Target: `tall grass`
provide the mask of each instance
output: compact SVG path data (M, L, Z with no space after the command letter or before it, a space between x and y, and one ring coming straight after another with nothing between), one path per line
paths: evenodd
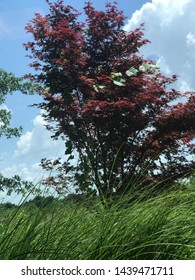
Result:
M143 259L195 259L195 184L191 185L182 189L175 189L168 193L165 193L146 200L138 200L128 204L129 198L128 196L121 198L108 208L96 201L91 205L88 203L75 203L59 201L54 203L48 207L39 208L22 205L19 208L0 213L0 259L65 259L75 259L79 260L86 259L98 260L103 259L113 260L120 259L130 259L134 260Z

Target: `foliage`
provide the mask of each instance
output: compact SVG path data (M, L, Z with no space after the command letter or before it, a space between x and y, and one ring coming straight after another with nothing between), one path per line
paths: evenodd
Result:
M8 73L4 70L0 69L0 137L4 136L7 138L16 137L20 136L22 130L21 126L17 128L10 127L11 115L11 111L8 110L4 103L5 103L7 95L17 91L19 91L25 94L33 94L35 90L34 91L35 86L28 82L24 82L24 78L17 78L13 73ZM15 175L11 178L7 178L0 174L0 191L7 190L7 194L10 195L12 191L21 192L30 188L32 184L22 180L18 175Z
M51 207L53 202L56 199L52 196L50 196L44 197L40 195L36 195L32 200L24 202L23 205L27 206L29 207L34 206L38 208Z
M26 26L26 30L34 36L34 40L25 44L25 48L31 52L30 56L33 60L31 66L38 72L34 75L27 75L30 79L42 84L44 101L38 106L45 110L44 118L49 121L47 128L55 133L52 138L56 139L60 137L66 141L66 155L70 155L69 161L64 162L60 159L53 165L49 159L42 162L43 166L49 169L56 167L61 172L56 183L70 182L71 178L76 182L75 187L82 191L87 191L95 186L100 194L105 197L123 193L128 189L128 183L130 179L146 178L145 182L158 182L158 186L165 188L194 169L194 165L192 157L194 153L195 103L195 97L194 92L181 93L169 87L176 81L176 76L168 77L161 74L157 65L153 62L139 55L139 48L148 43L143 37L143 25L131 32L127 32L123 29L125 17L114 5L107 3L105 11L98 11L92 6L91 2L87 2L84 7L86 19L84 23L79 22L79 12L70 6L64 6L61 0L52 4L47 0L50 8L50 13L44 16L37 13L35 18ZM79 156L78 167L71 163L75 149ZM51 184L55 184L55 178L51 178ZM68 173L72 175L67 180ZM165 183L161 186L162 178Z
M149 259L162 260L180 260L189 259L194 260L195 256L195 206L194 201L195 197L194 184L185 188L181 189L175 189L170 192L142 202L136 201L128 205L129 196L122 197L109 208L105 208L100 202L84 203L92 207L86 207L80 203L76 204L55 200L50 204L42 208L30 208L24 204L18 208L0 212L0 259L7 260L27 259L36 260L42 259L83 260L103 259L116 260L145 260Z
M33 183L31 182L26 181L21 179L19 175L15 175L10 178L3 176L0 172L0 191L7 191L7 195L11 195L11 194L13 191L18 194L23 194L25 195L27 191L28 191L33 187Z
M24 79L15 77L15 75L11 73L8 73L4 70L0 69L0 121L0 137L3 136L7 136L5 137L9 138L13 136L17 137L20 136L21 131L23 127L15 128L11 128L10 126L11 116L11 112L7 109L3 105L5 102L7 94L10 94L17 91L20 91L25 94L33 94L33 87L31 83L25 82L24 83Z

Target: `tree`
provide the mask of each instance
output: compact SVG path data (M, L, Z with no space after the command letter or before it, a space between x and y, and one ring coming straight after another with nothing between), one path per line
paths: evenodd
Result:
M30 56L33 60L31 66L37 71L35 75L27 75L30 79L41 84L44 101L37 106L45 110L44 117L49 122L47 128L52 131L54 140L60 137L65 140L66 148L65 154L70 155L68 161L63 163L61 159L52 162L46 159L41 162L46 169L56 167L60 172L57 182L53 176L50 182L60 184L71 173L79 190L87 190L95 186L101 196L108 197L117 194L124 193L130 179L145 178L145 183L153 181L157 182L166 181L162 186L165 188L194 169L192 157L194 153L195 103L195 97L194 92L181 93L169 87L176 81L176 76L167 77L160 73L158 66L152 61L139 56L139 48L150 42L143 38L143 25L131 32L127 32L123 29L125 18L123 12L118 10L116 6L109 3L105 6L105 11L98 11L93 7L91 2L87 2L84 8L86 19L83 23L79 22L80 13L71 6L64 6L62 0L52 3L47 0L50 10L49 14L45 16L38 14L29 23L26 27L27 32L34 36L34 40L25 44L25 48L31 52ZM71 163L74 149L78 152L79 158L78 167Z
M5 103L7 95L12 93L16 91L20 91L25 94L34 94L34 87L30 82L25 82L23 78L17 78L13 73L9 73L2 69L0 69L0 137L4 136L4 137L8 138L15 137L19 137L22 131L22 127L10 127L11 115L11 111L8 110L4 103ZM11 178L5 178L0 172L0 191L6 190L9 195L13 190L17 192L21 192L30 188L33 185L23 180L17 175L15 175Z
M11 113L6 107L4 104L5 103L7 94L10 94L16 91L20 91L26 94L28 93L32 94L33 92L33 88L31 83L24 82L24 79L15 77L15 75L11 73L9 73L2 69L0 69L0 121L0 137L4 136L8 138L13 137L11 136L19 137L22 130L22 127L16 128L11 128L10 125L11 117Z

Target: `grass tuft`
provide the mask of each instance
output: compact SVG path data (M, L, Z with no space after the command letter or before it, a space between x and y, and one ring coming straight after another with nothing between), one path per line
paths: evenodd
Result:
M49 205L41 208L35 207L28 207L27 204L22 205L16 209L0 210L0 259L5 260L9 260L30 259L34 260L43 259L81 260L86 259L99 260L106 259L110 260L123 259L139 260L186 259L195 259L195 185L193 184L182 189L174 188L171 192L162 194L152 198L137 200L130 203L130 197L126 196L119 199L108 208L105 207L98 201L87 203L80 202L76 203L66 202L56 199Z

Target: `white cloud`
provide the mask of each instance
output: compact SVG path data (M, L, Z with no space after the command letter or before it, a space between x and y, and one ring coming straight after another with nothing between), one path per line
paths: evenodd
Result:
M151 4L148 2L143 5L141 9L136 11L133 15L129 23L130 26L133 22L133 24L137 24L144 19L149 19L149 16L152 16L152 18L160 21L160 26L163 27L169 26L175 19L179 17L184 15L185 11L186 5L192 1L190 0L152 0ZM152 20L151 23L153 23Z
M157 64L161 66L162 67L160 67L162 72L168 75L172 74L171 73L171 71L166 61L165 62L165 58L162 56L157 60Z
M8 106L4 104L0 104L0 110L6 110L7 112L11 112L11 111L8 107Z
M39 188L44 192L45 187L41 183L44 177L49 175L42 170L42 169L40 165L40 161L35 163L30 165L30 164L23 163L17 164L12 164L14 165L8 167L1 171L2 174L6 177L11 177L16 174L20 176L23 180L31 182L35 183L34 184L34 186ZM4 191L0 192L0 202L9 202L17 204L26 199L26 193L25 198L22 194L18 194L14 192L10 195L5 195L7 194L7 190L5 189ZM28 195L28 199L33 198L33 194ZM51 190L52 194L53 190Z
M33 134L33 132L31 132L27 131L24 135L21 136L19 142L18 140L17 145L18 149L15 152L15 156L18 157L22 155L24 155L28 153L31 147L32 138Z
M144 4L141 9L135 12L124 29L128 30L132 30L139 26L140 23L145 23L145 29L144 36L152 42L143 48L142 49L142 53L146 56L156 55L160 58L158 62L160 64L162 71L166 74L177 74L180 78L178 84L180 90L195 90L195 81L194 77L195 71L195 0L152 0L152 2ZM186 85L186 88L183 86Z
M36 160L40 160L45 157L51 157L51 158L55 157L64 152L64 142L60 140L56 141L52 140L51 135L52 135L45 127L46 122L45 121L41 115L38 115L34 118L33 123L33 127L32 131L28 131L20 137L18 141L17 142L17 148L14 153L14 158L18 159L18 158L22 159L21 158L25 159L30 157L31 159L35 158Z
M13 165L6 168L2 171L2 174L6 177L11 177L16 174L20 176L23 179L31 182L35 182L40 181L43 177L43 171L41 167L39 162L38 162L36 163L35 163L30 166L26 165L28 164L23 163L17 164L19 165L13 164Z
M189 32L186 37L186 42L188 46L194 46L195 44L195 35L191 32Z
M16 143L16 148L12 155L6 153L6 158L4 155L4 168L1 169L1 172L4 176L11 177L16 174L20 176L24 180L31 181L35 183L40 182L43 178L48 176L48 172L47 172L41 168L40 163L42 158L54 159L59 157L63 158L65 157L64 153L65 147L64 141L60 140L56 140L54 141L51 137L52 134L45 127L46 122L41 115L42 111L40 114L36 116L33 120L33 127L31 131L28 131L23 134Z

